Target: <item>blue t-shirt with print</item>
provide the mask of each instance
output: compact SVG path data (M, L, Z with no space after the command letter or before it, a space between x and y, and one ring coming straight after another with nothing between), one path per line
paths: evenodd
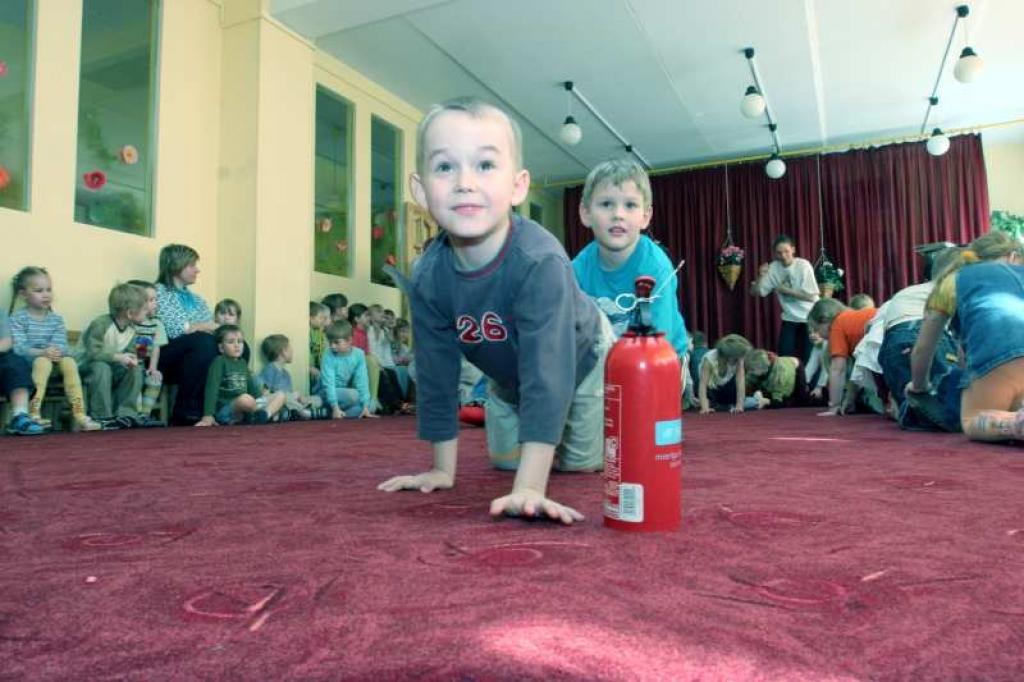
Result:
M677 295L678 284L672 263L661 248L645 235L641 235L634 251L627 262L614 271L606 271L601 266L598 242L592 240L572 261L573 270L581 289L594 300L599 308L609 318L617 338L627 330L630 313L619 304L632 305L635 279L642 275L653 276L656 281L655 290L660 293L651 306L652 324L663 333L681 358L688 352L688 338L684 320L679 310ZM631 294L627 296L615 302L621 294Z

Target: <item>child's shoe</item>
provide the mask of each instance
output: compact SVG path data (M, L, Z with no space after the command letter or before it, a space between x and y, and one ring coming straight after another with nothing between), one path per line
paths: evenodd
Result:
M269 415L266 410L262 409L258 409L253 415L253 423L258 424L264 424L268 423L269 419Z
M49 419L43 417L39 414L30 414L29 417L32 421L40 426L45 430L48 430L52 428L52 421Z
M40 435L45 433L45 428L24 413L13 416L6 427L6 433L10 435Z
M103 430L104 426L87 416L74 418L72 421L71 430L74 432L90 432Z

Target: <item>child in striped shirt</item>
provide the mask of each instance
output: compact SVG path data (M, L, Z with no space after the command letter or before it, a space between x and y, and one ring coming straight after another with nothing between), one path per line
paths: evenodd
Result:
M41 415L41 406L51 374L56 366L63 377L64 389L72 414L72 431L96 431L103 427L86 415L81 378L77 364L70 352L63 318L52 311L52 284L48 272L42 267L28 266L19 271L12 281L13 293L11 311L19 297L25 306L10 315L10 325L14 352L32 364L32 376L36 391L29 405L30 418L44 426L48 425Z

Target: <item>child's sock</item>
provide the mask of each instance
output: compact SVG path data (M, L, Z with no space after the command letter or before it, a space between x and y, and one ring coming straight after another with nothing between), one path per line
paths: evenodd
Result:
M162 386L162 378L154 377L147 375L145 379L144 388L141 397L140 409L139 411L142 416L149 416L157 404Z

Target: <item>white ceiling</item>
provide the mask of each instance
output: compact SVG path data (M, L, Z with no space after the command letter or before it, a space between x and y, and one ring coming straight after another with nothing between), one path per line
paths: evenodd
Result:
M622 146L576 102L572 112L585 131L582 143L569 148L558 141L558 130L567 113L568 97L560 83L569 79L655 168L769 152L770 138L763 119L754 122L741 116L738 102L751 79L741 48L755 46L760 75L778 124L782 151L918 133L958 3L941 0L274 0L270 1L274 17L419 109L458 95L475 95L504 103L523 123L526 160L536 183L582 177L596 162L623 153ZM1024 22L1024 0L973 0L967 23L971 44L987 64L982 80L967 86L952 78L952 66L964 43L962 22L939 89L940 102L928 127L958 128L1024 118L1024 55L1019 38Z

